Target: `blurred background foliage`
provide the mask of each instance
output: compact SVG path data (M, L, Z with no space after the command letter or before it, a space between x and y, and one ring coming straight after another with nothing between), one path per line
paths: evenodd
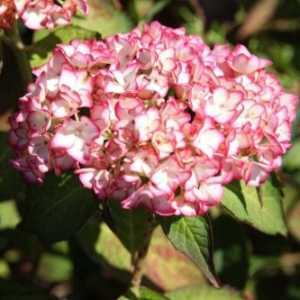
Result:
M9 167L8 160L11 154L6 142L7 118L14 109L17 99L24 91L17 62L11 49L1 45L0 106L0 142L1 146L0 159L0 300L40 300L55 299L92 300L96 299L115 300L127 290L131 270L130 245L125 248L108 226L101 222L101 215L95 212L94 202L81 208L81 215L74 215L72 207L81 205L81 197L89 198L88 192L68 194L71 183L69 178L64 179L65 183L59 186L60 192L69 196L62 202L53 187L53 181L46 185L54 203L43 215L43 197L36 187L29 191L19 175ZM170 300L239 300L300 300L300 113L294 125L293 142L294 146L286 156L280 176L284 194L284 208L289 231L287 237L266 235L246 225L236 222L223 211L217 210L212 211L215 246L214 257L218 277L224 286L220 291L209 286L200 272L186 257L175 250L164 236L160 228L156 228L147 258L143 285L165 294ZM184 26L190 34L200 35L210 45L227 42L234 44L245 43L254 53L273 59L272 71L276 73L285 87L293 93L300 94L300 0L148 0L90 0L90 14L87 19L77 15L72 25L52 31L40 31L35 34L21 27L28 57L33 68L45 62L56 44L78 38L98 38L121 32L125 32L137 25L154 20L173 27ZM49 218L49 222L56 222L56 232L47 231L47 238L40 234L39 228L43 218ZM54 215L58 204L61 209L69 210L69 228L63 228L62 221ZM52 243L51 236L61 232L61 242ZM30 220L26 220L26 211L31 209L35 211ZM28 227L33 226L36 234L28 233ZM68 236L68 232L80 229L77 234ZM84 218L91 215L88 222L82 227Z

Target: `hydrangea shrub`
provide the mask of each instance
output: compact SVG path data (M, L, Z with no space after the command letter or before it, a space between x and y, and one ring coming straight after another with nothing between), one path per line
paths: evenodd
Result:
M198 37L187 35L183 29L172 29L155 22L126 34L119 34L103 40L74 41L67 45L57 45L48 63L34 70L36 81L29 86L28 93L20 99L19 110L11 119L10 143L16 151L17 158L13 160L14 166L23 173L27 181L42 183L46 173L53 169L58 175L68 170L73 170L85 188L92 189L100 200L115 199L121 202L122 206L129 209L142 205L160 216L183 215L189 216L202 215L222 201L224 186L235 180L243 180L246 184L257 187L265 181L271 173L281 167L282 155L290 148L291 124L295 117L297 97L285 92L276 77L265 70L272 62L252 55L242 44L232 48L228 45L218 45L211 49Z
M133 5L141 5L144 14L139 25L129 33L117 33L104 39L97 38L101 30L95 30L100 21L95 19L97 8L106 18L113 17L115 12L103 13L108 4L95 1L79 0L54 1L2 0L0 4L0 46L4 46L4 72L7 67L5 49L11 49L21 69L23 85L28 87L18 101L16 111L9 117L10 129L6 137L13 153L8 162L25 178L26 185L19 184L19 191L15 190L16 176L5 182L0 173L0 185L6 184L10 187L0 192L21 199L20 208L22 215L18 230L33 233L46 245L69 238L71 247L82 247L84 253L102 266L104 257L110 265L132 273L127 295L117 300L183 300L194 294L200 299L241 299L240 295L226 288L219 291L210 287L181 290L162 295L141 286L144 271L159 289L168 290L167 278L160 280L161 275L169 272L145 264L148 251L158 251L149 261L162 260L171 253L179 264L191 260L214 287L221 287L219 264L225 269L236 262L231 256L245 255L250 251L243 238L243 230L233 221L223 215L223 209L237 219L267 234L287 234L278 175L284 154L290 149L292 141L292 124L296 117L298 97L285 91L275 73L270 72L272 61L252 54L244 45L218 44L210 47L199 36L187 34L184 28L169 28L157 22L147 23L147 2L133 1ZM222 252L215 269L212 230L217 233L217 246ZM33 34L32 45L24 45L17 29L27 27L24 34ZM229 274L237 282L243 276L248 276L248 266L244 266L243 274ZM122 1L113 1L119 10L115 15L122 16ZM171 243L164 247L157 241L166 237ZM151 15L166 5L166 1L154 7ZM91 242L91 237L100 232L101 238ZM241 251L227 245L233 241ZM30 66L37 65L42 61L48 61L31 70ZM82 16L76 18L72 26L72 19L79 12ZM109 245L98 245L102 241L108 241ZM66 35L77 36L73 41ZM132 22L139 16L133 15Z

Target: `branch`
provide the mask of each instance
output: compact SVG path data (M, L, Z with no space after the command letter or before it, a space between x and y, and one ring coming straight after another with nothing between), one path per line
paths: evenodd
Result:
M198 0L190 0L190 3L193 7L194 8L197 15L202 21L204 25L206 22L206 18L203 8L200 4Z
M273 16L279 3L279 0L260 0L254 5L246 17L244 21L244 22L240 28L237 33L237 38L240 40L247 38L255 33L256 33L263 29L265 25Z
M266 25L264 29L267 30L274 30L282 32L289 31L296 31L300 29L300 18L296 18L298 19L278 19L271 22L267 25Z
M21 39L18 29L17 24L15 23L10 30L5 31L5 34L1 36L2 41L11 49L17 61L18 66L18 70L20 73L22 84L22 88L25 92L26 91L28 84L31 82L32 78L32 72L30 64L27 56L25 51L25 47Z
M154 228L153 220L152 217L150 221L149 219L149 226L147 234L145 236L144 243L140 249L134 255L132 260L133 268L133 273L131 281L131 286L138 292L139 289L141 284L142 278L144 274L146 257L148 252L151 240L152 235Z

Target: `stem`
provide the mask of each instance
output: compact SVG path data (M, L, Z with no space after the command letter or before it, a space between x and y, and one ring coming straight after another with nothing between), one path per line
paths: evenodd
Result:
M122 9L122 5L120 1L121 0L113 0L112 2L114 7L118 10L121 11Z
M25 51L25 47L21 39L18 28L17 23L15 23L9 31L8 29L2 37L1 37L4 43L6 43L12 51L16 59L18 67L19 70L18 70L21 77L21 82L23 91L26 91L28 84L31 82L32 78L32 72L30 64Z
M149 226L147 232L146 231L144 242L142 246L134 255L132 259L133 269L133 273L131 281L131 286L138 292L139 289L141 284L142 279L144 274L146 257L148 252L154 227L152 216L149 222Z
M193 7L194 8L197 15L202 21L205 27L206 21L206 16L202 6L200 4L198 0L190 0L190 3Z

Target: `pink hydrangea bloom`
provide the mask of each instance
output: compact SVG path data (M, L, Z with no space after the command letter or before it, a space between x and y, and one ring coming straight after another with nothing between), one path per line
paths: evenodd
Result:
M291 124L296 115L297 96L285 93L278 80L264 69L271 63L267 60L259 58L252 54L243 46L231 47L227 45L219 45L211 49L198 37L186 35L184 29L170 29L155 22L126 34L119 34L101 41L91 40L83 42L75 41L67 45L58 45L48 63L35 71L36 81L29 86L28 93L20 99L19 110L11 119L10 141L16 152L16 157L12 164L31 182L42 182L47 172L53 170L58 174L72 169L84 187L92 190L101 199L117 199L127 209L142 205L159 215L202 215L222 200L224 186L234 180L243 180L249 185L258 186L266 180L270 173L280 167L283 154L290 148Z
M52 29L57 26L63 26L69 24L73 15L79 10L86 15L88 11L87 0L62 0L57 1L51 0L5 0L0 6L0 15L1 19L0 23L0 27L5 28L9 28L13 22L13 17L17 18L21 18L25 25L30 29L37 30L44 28Z

